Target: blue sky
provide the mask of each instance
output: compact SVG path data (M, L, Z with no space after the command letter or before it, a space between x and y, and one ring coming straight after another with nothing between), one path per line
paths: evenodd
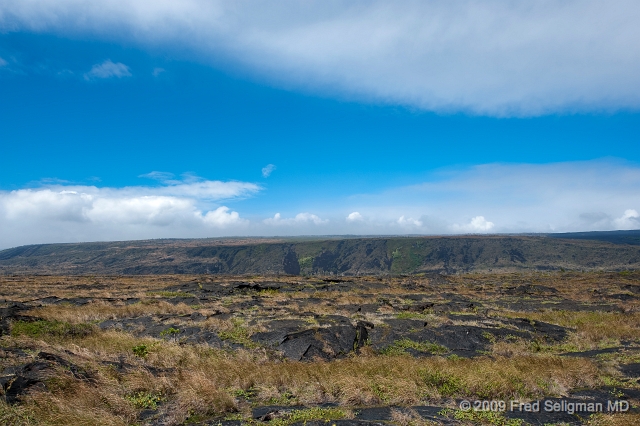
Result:
M635 24L640 8L633 2L607 7L604 2L547 2L545 8L508 5L498 2L404 2L392 7L379 2L280 3L275 8L263 2L111 2L23 0L0 3L0 145L3 159L0 171L0 248L30 243L173 237L204 237L237 235L436 234L632 229L640 227L640 33Z

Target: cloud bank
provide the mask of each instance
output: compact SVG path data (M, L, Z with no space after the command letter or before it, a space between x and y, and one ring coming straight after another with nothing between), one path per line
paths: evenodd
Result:
M87 240L107 240L167 237L203 237L223 231L230 232L241 230L249 223L225 205L208 210L200 207L209 203L242 198L258 192L260 188L254 184L241 182L200 181L152 187L99 188L94 186L57 186L9 191L0 191L0 239L4 248L11 246L31 243L80 241Z
M282 218L281 213L276 213L273 218L264 219L263 223L270 226L281 226L296 227L300 225L307 225L311 224L316 226L325 224L329 222L328 220L324 220L314 214L307 212L297 214L294 218Z
M338 199L316 200L316 206L305 205L297 196L308 199L310 187L301 194L288 193L287 198L280 201L283 213L270 214L260 211L249 211L243 200L250 197L270 198L269 193L256 184L245 182L200 180L192 176L184 176L181 181L166 173L155 172L145 175L163 183L158 186L141 186L118 188L70 185L54 185L0 192L0 248L35 243L158 238L180 238L228 236L323 235L353 234L366 235L522 233L535 232L560 232L627 229L640 229L640 166L613 160L544 164L487 164L459 170L441 170L422 183L369 194L358 194Z
M193 52L204 62L217 66L228 66L259 79L294 89L379 103L387 103L440 112L460 112L498 116L528 116L562 112L638 109L640 101L640 2L629 0L607 2L600 0L546 0L530 2L464 0L349 1L278 2L238 0L185 0L181 1L117 0L102 2L87 0L5 0L0 5L0 30L51 33L76 37L84 35L156 49L160 47ZM96 70L97 75L127 75L128 69L114 69L113 64Z
M375 194L353 195L344 207L350 211L357 211L379 220L371 228L420 233L436 233L539 232L559 232L626 229L640 229L640 166L611 159L597 161L542 164L485 164L461 170L443 170L432 175L429 181L420 184L398 188Z

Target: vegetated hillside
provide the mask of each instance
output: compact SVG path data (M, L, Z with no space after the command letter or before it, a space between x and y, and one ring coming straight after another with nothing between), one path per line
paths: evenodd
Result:
M96 243L32 245L0 251L0 274L28 273L49 274L122 274L129 275L152 274L326 274L349 275L384 274L413 274L425 272L453 273L462 272L505 272L521 270L615 270L640 269L640 246L597 241L549 238L545 236L461 236L457 237L426 237L302 239L242 239L160 240Z
M604 241L619 244L623 244L640 245L640 230L626 230L624 231L603 231L581 232L547 234L546 236L553 238L571 239L592 240Z

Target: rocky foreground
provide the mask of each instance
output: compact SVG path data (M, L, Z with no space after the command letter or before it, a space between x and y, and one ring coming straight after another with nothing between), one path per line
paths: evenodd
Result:
M0 405L0 424L137 424L160 425L195 424L369 424L629 424L640 421L640 273L556 273L428 275L387 278L192 276L107 277L16 276L0 278L0 366L3 401ZM569 410L567 404L602 404L606 408L610 401L619 401L625 412ZM538 401L565 408L556 411L514 409L512 401L524 404ZM487 409L465 411L459 407L465 402L488 401Z

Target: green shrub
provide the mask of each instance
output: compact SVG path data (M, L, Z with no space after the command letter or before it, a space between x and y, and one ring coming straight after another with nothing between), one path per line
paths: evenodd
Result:
M141 344L139 345L135 346L132 348L133 354L141 358L145 358L149 353L149 347L145 344Z
M157 409L157 405L165 399L159 394L154 393L150 392L145 392L141 391L125 396L125 399L131 403L135 408L142 409Z
M181 330L171 327L169 328L164 330L160 332L160 337L165 338L174 334L178 334L180 331Z

